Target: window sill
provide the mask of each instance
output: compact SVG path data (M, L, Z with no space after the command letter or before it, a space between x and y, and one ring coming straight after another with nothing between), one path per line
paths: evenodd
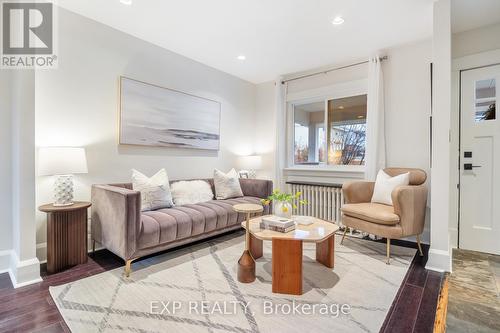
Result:
M338 166L334 167L328 166L295 166L284 168L284 176L287 181L310 181L342 184L346 181L353 180L361 180L365 178L364 166Z
M305 166L301 166L295 165L295 166L284 168L284 171L306 171L319 172L342 173L344 172L349 173L355 173L364 174L365 170L364 166L334 166L336 167L328 166L323 166L317 165L313 166L309 165Z

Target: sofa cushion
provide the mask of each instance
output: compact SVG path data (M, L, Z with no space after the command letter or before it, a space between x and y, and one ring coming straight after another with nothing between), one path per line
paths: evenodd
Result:
M341 209L344 214L353 217L375 223L380 224L389 225L393 225L398 224L400 220L399 216L394 213L394 208L391 206L375 203L357 203L355 204L347 204L343 205Z

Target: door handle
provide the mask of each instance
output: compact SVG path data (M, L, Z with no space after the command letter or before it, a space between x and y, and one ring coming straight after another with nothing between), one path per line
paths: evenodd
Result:
M478 165L473 165L470 163L465 163L464 166L464 170L473 170L471 169L476 168L483 167Z

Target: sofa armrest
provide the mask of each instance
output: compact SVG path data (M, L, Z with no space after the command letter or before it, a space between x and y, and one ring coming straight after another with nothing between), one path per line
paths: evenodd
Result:
M342 189L346 203L365 203L370 202L373 195L374 187L375 183L367 181L350 181L352 182L347 182L343 184Z
M272 194L273 188L273 183L271 180L255 179L246 179L242 178L244 179L240 179L240 183L242 191L245 196L249 196L261 198L266 198Z
M93 185L91 193L92 209L92 217L91 230L92 238L109 250L125 260L131 259L136 250L136 242L140 229L141 198L140 192L114 186L104 185Z
M423 231L425 222L427 195L427 188L424 186L399 186L395 188L391 194L395 213L400 217L401 224L403 231L403 237L408 236L421 234Z

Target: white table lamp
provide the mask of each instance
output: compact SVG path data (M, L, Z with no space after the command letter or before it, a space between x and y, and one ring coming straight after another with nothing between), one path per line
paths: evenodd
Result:
M247 156L241 156L239 159L240 166L242 170L241 169L240 173L248 173L250 179L251 178L256 178L256 170L260 170L262 167L262 157L258 155L251 155Z
M38 160L38 176L45 176L49 175L56 176L54 184L54 206L67 206L73 204L73 174L79 174L88 173L86 156L84 148L70 147L43 147L39 149Z

